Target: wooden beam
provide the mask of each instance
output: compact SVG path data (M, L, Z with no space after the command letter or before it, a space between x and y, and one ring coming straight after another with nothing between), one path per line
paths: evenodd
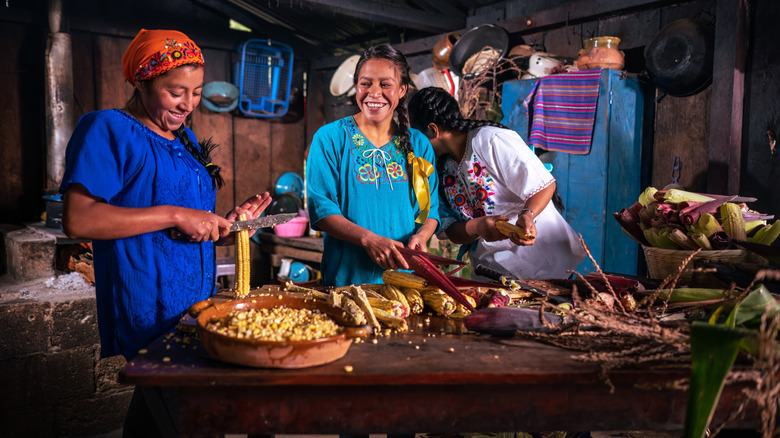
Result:
M719 194L738 194L740 187L740 171L742 140L742 126L744 106L744 85L748 36L749 32L748 15L748 0L717 0L714 52L718 55L714 58L713 69L712 98L710 130L709 159L707 175L707 192Z
M552 27L558 27L575 22L588 21L601 16L613 15L647 9L656 8L669 4L678 3L680 1L668 0L622 0L618 2L611 0L583 0L564 5L507 19L494 24L506 29L510 34L516 33L520 34L538 32L541 28Z
M465 25L466 16L451 8L447 11L431 12L373 1L357 0L299 0L301 4L320 10L326 10L372 22L382 23L429 32L444 32Z

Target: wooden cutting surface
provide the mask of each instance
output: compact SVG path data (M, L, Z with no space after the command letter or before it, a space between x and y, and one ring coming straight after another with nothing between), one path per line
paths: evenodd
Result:
M187 345L177 330L154 341L145 353L134 358L120 371L119 382L134 385L176 387L182 396L181 415L183 436L219 436L225 433L371 433L478 432L572 430L679 430L683 427L687 395L688 368L666 369L643 368L602 373L599 365L574 359L577 352L513 337L495 337L466 331L459 320L418 314L409 318L409 333L386 335L352 344L345 357L327 365L296 370L257 369L223 363L209 358L196 339ZM735 409L740 400L741 385L726 386L715 421ZM754 407L729 423L731 427L757 427L758 421Z

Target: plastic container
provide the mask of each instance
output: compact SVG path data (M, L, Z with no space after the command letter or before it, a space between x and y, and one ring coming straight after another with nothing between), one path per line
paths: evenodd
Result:
M281 237L302 237L306 231L307 225L309 221L307 217L297 217L283 224L275 225L273 228L275 234Z

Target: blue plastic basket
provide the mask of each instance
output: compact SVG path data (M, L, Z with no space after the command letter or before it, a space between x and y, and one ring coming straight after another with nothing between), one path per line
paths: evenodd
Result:
M239 99L238 108L245 115L256 117L283 117L288 110L293 68L293 51L290 46L269 40L251 39L239 45L240 60L236 70L236 85L239 89Z

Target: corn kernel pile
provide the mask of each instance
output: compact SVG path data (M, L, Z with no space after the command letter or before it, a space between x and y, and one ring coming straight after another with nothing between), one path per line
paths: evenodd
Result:
M316 310L304 309L292 309L284 307L277 307L272 309L262 308L264 309L236 310L231 312L225 317L221 319L214 319L207 324L206 328L215 332L240 339L248 339L266 341L297 341L312 340L336 335L341 332L342 328L326 315Z

